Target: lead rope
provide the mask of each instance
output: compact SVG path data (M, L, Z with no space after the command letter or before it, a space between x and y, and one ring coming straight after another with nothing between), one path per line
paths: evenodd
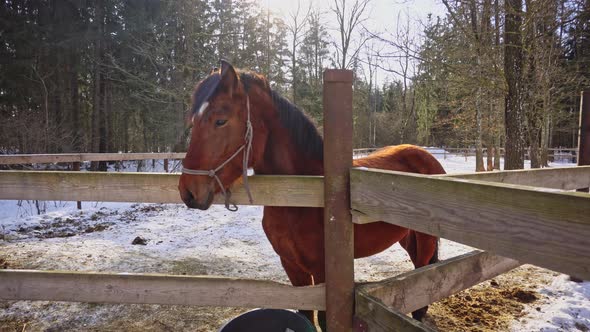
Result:
M206 175L215 179L220 188L225 199L225 206L227 210L234 212L238 210L237 204L230 202L231 194L229 190L226 191L221 181L216 173L219 171L243 150L244 150L244 155L242 164L243 168L242 176L245 189L249 199L250 205L254 202L250 190L248 180L248 164L252 148L253 133L253 129L250 118L250 108L249 95L246 96L247 119L246 124L245 143L236 150L232 155L216 168L208 171L202 170L195 170L182 167L182 173L192 175Z
M243 184L249 199L250 204L253 204L253 199L250 191L248 179L248 165L252 148L253 134L253 128L251 123L250 114L250 106L249 97L247 94L246 98L247 104L246 106L247 110L247 117L245 138L246 142L246 149L244 153L243 164L243 172L242 176L243 180Z

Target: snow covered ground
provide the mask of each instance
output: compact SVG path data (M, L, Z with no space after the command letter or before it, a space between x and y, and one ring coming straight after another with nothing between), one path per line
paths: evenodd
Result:
M262 211L260 207L241 207L237 213L232 213L217 205L206 211L196 211L177 204L83 203L83 210L77 210L74 202L47 202L41 207L32 202L0 201L0 267L25 269L98 271L220 275L288 282L278 259L264 235L260 222ZM568 276L527 265L432 306L429 323L441 330L470 330L487 331L502 330L525 331L590 331L590 282L576 283L569 281ZM95 331L102 330L165 331L170 330L215 331L225 321L245 310L241 309L145 305L103 305L75 303L0 301L0 331ZM355 261L357 281L373 281L413 269L405 252L397 244L383 253ZM436 154L448 173L472 172L475 166L475 157L447 155L446 159ZM441 258L445 259L470 251L469 247L443 240L441 246ZM127 162L125 171L136 171L136 165ZM145 240L145 245L132 244L138 236ZM161 171L161 164L156 164L155 170Z

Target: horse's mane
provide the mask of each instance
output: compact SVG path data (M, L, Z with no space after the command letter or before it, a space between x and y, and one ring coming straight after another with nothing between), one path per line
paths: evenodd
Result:
M248 94L253 84L269 94L276 109L280 121L288 133L294 144L304 153L310 157L317 160L323 160L323 140L314 124L303 111L287 99L272 89L265 78L260 75L245 71L239 71L238 75ZM211 97L216 91L222 76L218 73L213 73L200 82L193 95L193 106L192 113L194 114L199 110L201 105Z
M287 131L294 144L303 152L313 159L319 160L323 160L323 140L314 124L306 114L294 104L274 90L270 88L269 84L262 76L249 72L239 72L240 80L243 83L247 93L253 84L268 92L277 111L280 121Z
M196 114L204 102L208 101L211 96L215 93L218 87L221 80L221 75L218 73L213 73L201 81L197 86L193 94L193 101L192 105L191 114Z

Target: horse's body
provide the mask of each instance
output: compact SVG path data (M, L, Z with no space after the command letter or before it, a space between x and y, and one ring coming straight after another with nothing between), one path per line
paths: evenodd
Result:
M246 73L237 74L229 64L223 62L222 70L214 73L196 88L193 109L194 115L191 143L184 161L184 168L203 170L214 169L226 161L222 169L216 171L219 181L215 181L212 177L187 174L181 176L179 188L182 197L188 207L206 209L211 205L213 194L220 191L219 182L227 187L242 174L241 151L235 159L227 159L242 144L247 121L247 107L253 130L251 155L248 164L256 174L289 175L323 175L323 142L314 125L301 111L271 90L265 80L258 76ZM277 207L265 207L262 223L265 233L279 257L292 285L303 286L325 282L324 264L323 208ZM383 222L354 225L354 258L370 256L381 252L398 241L408 252L416 268L437 261L437 238ZM354 160L354 166L358 166L427 174L441 174L445 171L435 158L423 149L408 144L383 149L364 158ZM415 317L420 318L427 310L417 311Z
M312 285L312 276L315 283L324 283L324 251L323 208L273 207L264 207L263 228L273 247L279 256L292 283L297 286ZM401 145L383 149L364 158L353 161L353 166L358 166L426 174L443 174L444 171L436 159L419 147L408 145ZM377 254L403 239L408 233L408 229L383 222L365 224L354 224L354 255L356 259ZM412 260L417 267L427 265L435 253L436 247L436 238L416 232L418 242L422 247L420 251L410 253ZM276 169L272 172L259 173L255 168L256 174L302 174L297 172L287 172ZM317 170L312 174L317 175L323 175L323 167L317 166Z

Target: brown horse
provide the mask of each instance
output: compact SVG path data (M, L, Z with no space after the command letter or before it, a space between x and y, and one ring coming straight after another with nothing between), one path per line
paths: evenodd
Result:
M208 209L212 203L214 194L220 192L226 196L226 207L230 208L228 187L251 167L256 174L289 175L323 175L323 140L316 128L301 110L271 89L267 81L259 75L235 70L229 63L222 61L221 70L216 69L206 78L198 84L194 92L191 119L193 127L189 147L183 163L184 168L179 183L180 196L189 208ZM264 207L262 225L292 284L296 286L305 286L325 282L324 262L323 208L277 207ZM398 242L407 250L416 268L424 266L437 261L437 238L383 222L354 225L354 258L367 257L378 253ZM401 145L383 149L365 158L354 160L354 166L359 166L425 174L444 174L444 170L435 158L426 151L416 146ZM421 319L428 308L423 308L413 313L415 318ZM320 314L320 325L324 325L325 312ZM303 312L313 321L312 312Z

